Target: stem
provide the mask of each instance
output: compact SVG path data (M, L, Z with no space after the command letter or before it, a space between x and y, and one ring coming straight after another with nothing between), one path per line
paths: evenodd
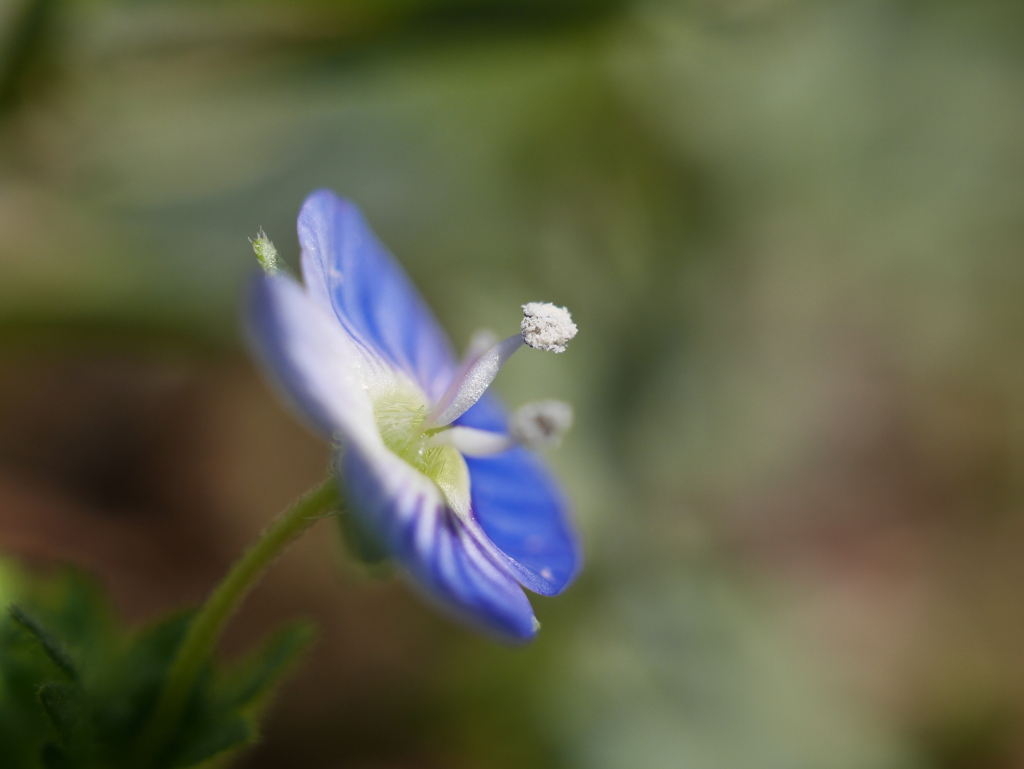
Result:
M202 669L212 655L216 644L227 622L269 565L295 539L318 520L325 511L337 506L340 501L336 479L329 478L322 484L312 489L269 524L259 539L243 554L220 585L214 590L191 623L167 677L159 700L137 742L132 765L141 768L148 766L164 747L179 719Z

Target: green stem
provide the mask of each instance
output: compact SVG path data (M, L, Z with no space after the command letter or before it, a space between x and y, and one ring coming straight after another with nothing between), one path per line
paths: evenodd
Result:
M308 492L271 523L261 536L239 559L224 580L212 593L193 620L175 658L156 706L139 738L131 765L143 769L159 754L176 726L201 670L213 654L214 648L228 620L273 560L295 539L318 520L324 512L336 507L340 501L336 479L331 478Z

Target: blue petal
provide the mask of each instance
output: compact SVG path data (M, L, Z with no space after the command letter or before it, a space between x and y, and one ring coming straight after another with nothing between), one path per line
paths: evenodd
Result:
M537 628L532 609L522 589L505 565L491 556L477 534L448 507L431 482L393 455L386 453L376 455L351 447L341 457L339 474L344 480L345 494L352 504L352 510L404 568L416 586L441 607L465 622L508 642L519 643L533 639Z
M568 506L558 486L540 458L525 449L518 447L497 455L486 457L465 457L471 480L471 503L473 512L482 529L493 544L512 560L510 567L524 586L542 595L553 595L562 591L578 573L582 563L578 541L569 519ZM455 423L460 425L505 433L507 417L496 399L486 395Z
M262 362L264 369L303 418L328 439L343 437L349 440L379 442L379 432L374 421L371 401L366 389L378 375L386 373L385 364L374 361L363 354L331 314L316 302L291 278L280 274L271 276L260 274L253 280L245 305L245 325L251 345Z
M488 457L464 458L470 471L472 510L486 536L513 561L511 565L521 583L531 590L543 595L554 595L562 591L578 573L582 563L578 542L569 522L567 504L552 477L539 458L527 450L518 447L497 455Z
M454 424L489 431L507 434L508 414L498 399L489 393L485 393L476 403L454 422Z
M299 213L298 230L302 253L303 277L309 292L331 305L346 328L418 383L428 397L434 402L444 394L455 370L455 358L447 338L437 321L400 266L376 237L357 207L329 190L318 190L308 197Z

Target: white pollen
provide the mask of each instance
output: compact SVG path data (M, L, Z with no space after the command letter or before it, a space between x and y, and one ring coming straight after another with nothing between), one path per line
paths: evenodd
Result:
M528 403L516 410L509 420L509 432L516 441L529 449L538 449L557 446L573 424L573 410L571 405L563 401L551 399Z
M549 303L532 302L522 306L524 317L521 324L522 336L527 345L536 349L558 353L564 352L567 344L577 333L577 327L572 321L569 311Z

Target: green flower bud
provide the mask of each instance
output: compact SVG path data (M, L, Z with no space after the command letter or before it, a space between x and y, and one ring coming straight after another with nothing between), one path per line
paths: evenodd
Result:
M261 227L255 239L250 239L254 251L263 269L266 273L271 274L278 272L280 268L278 262L278 254L274 244L269 240Z

